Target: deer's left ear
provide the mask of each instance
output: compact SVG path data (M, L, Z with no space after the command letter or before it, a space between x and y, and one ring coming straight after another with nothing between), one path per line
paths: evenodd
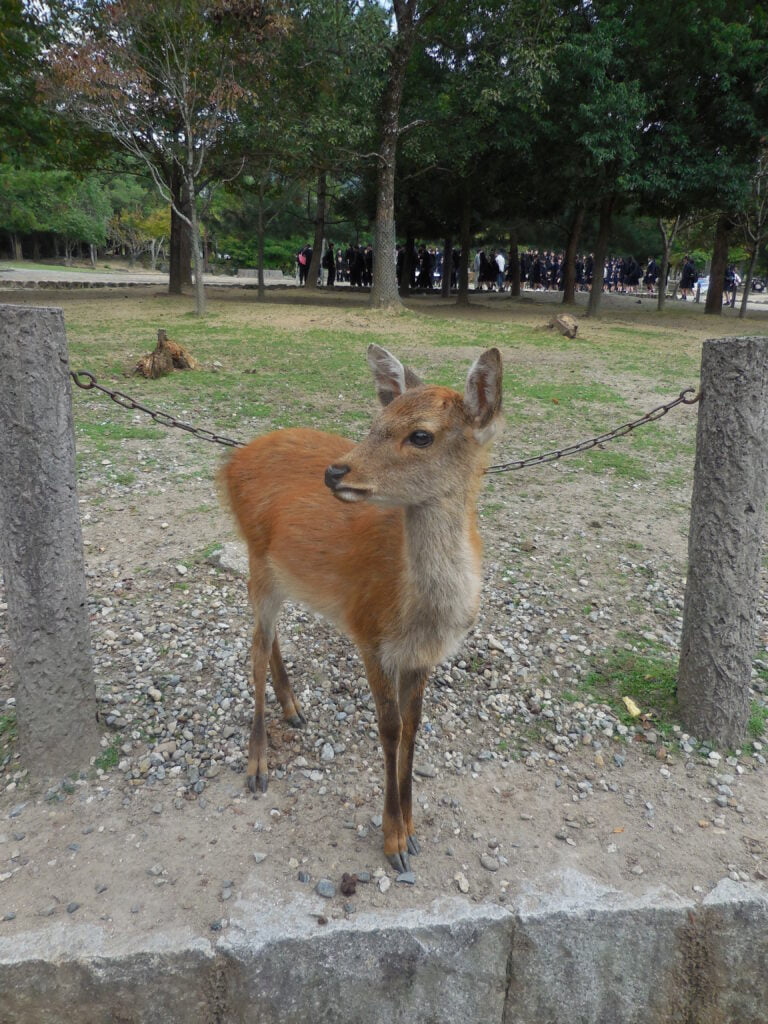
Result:
M466 384L464 402L475 428L475 435L479 443L485 443L491 440L496 432L501 410L502 392L502 378L503 372L501 355L498 349L492 347L481 354L470 369Z
M382 405L386 406L408 388L420 386L422 382L418 376L405 366L389 351L375 344L370 344L367 351L367 358L373 374L378 396Z

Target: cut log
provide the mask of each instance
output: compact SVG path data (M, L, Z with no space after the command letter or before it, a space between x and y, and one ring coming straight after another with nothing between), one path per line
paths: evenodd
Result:
M141 357L133 371L134 374L138 374L151 379L155 379L170 373L175 369L196 369L199 364L195 358L176 342L168 338L165 329L159 329L156 347L153 351Z

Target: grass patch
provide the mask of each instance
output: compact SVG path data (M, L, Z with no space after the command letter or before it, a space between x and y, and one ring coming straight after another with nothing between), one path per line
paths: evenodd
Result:
M750 713L747 725L747 734L749 738L759 740L768 730L768 706L753 700L750 707Z
M623 723L627 725L636 724L638 720L630 715L623 701L624 696L631 698L644 714L650 716L655 728L665 735L669 733L679 717L677 699L677 661L657 654L626 651L614 651L596 660L593 668L582 684L583 689L599 700L609 705Z
M0 764L4 763L10 758L17 739L17 729L15 712L9 712L0 715Z
M116 738L110 745L106 747L100 755L94 760L94 768L102 771L107 772L115 768L119 762L120 758L120 739Z
M111 447L113 442L123 440L159 440L165 436L165 431L159 428L137 426L118 422L87 422L79 424L79 433L97 443L101 443L106 447Z

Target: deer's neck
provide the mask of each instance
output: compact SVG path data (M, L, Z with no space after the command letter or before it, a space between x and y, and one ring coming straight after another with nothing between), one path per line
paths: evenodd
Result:
M398 636L388 644L393 668L430 668L449 657L455 652L476 617L480 591L480 541L477 532L474 505L462 504L460 499L442 507L424 506L407 508L405 515L405 574Z

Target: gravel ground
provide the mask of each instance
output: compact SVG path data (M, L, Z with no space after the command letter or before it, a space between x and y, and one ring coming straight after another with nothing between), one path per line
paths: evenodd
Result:
M233 567L231 524L218 506L212 482L218 452L200 453L200 442L171 435L162 443L124 442L123 455L137 470L136 480L123 484L114 462L86 449L80 488L104 756L84 778L38 792L9 751L0 765L0 920L5 933L42 927L41 916L98 920L115 929L184 925L215 931L226 926L238 898L285 902L302 893L317 916L351 914L364 907L412 907L448 893L504 902L572 866L610 886L639 891L665 884L686 895L704 895L724 876L765 884L768 873L768 799L765 770L766 737L749 741L739 752L713 750L677 728L664 735L651 718L628 724L581 686L601 653L647 645L674 658L681 626L685 543L682 514L658 520L651 483L608 481L559 466L531 470L498 482L481 521L487 550L481 616L454 660L436 668L428 689L416 757L417 824L423 848L414 878L395 879L382 856L380 826L383 775L374 708L357 651L323 622L299 607L287 606L280 626L284 657L308 721L305 730L289 729L269 692L270 790L260 799L245 793L244 770L252 703L248 685L249 617L244 577ZM0 590L0 710L12 710L4 598ZM753 698L766 704L765 688L762 655L756 663ZM766 652L768 607L760 608L760 651Z

